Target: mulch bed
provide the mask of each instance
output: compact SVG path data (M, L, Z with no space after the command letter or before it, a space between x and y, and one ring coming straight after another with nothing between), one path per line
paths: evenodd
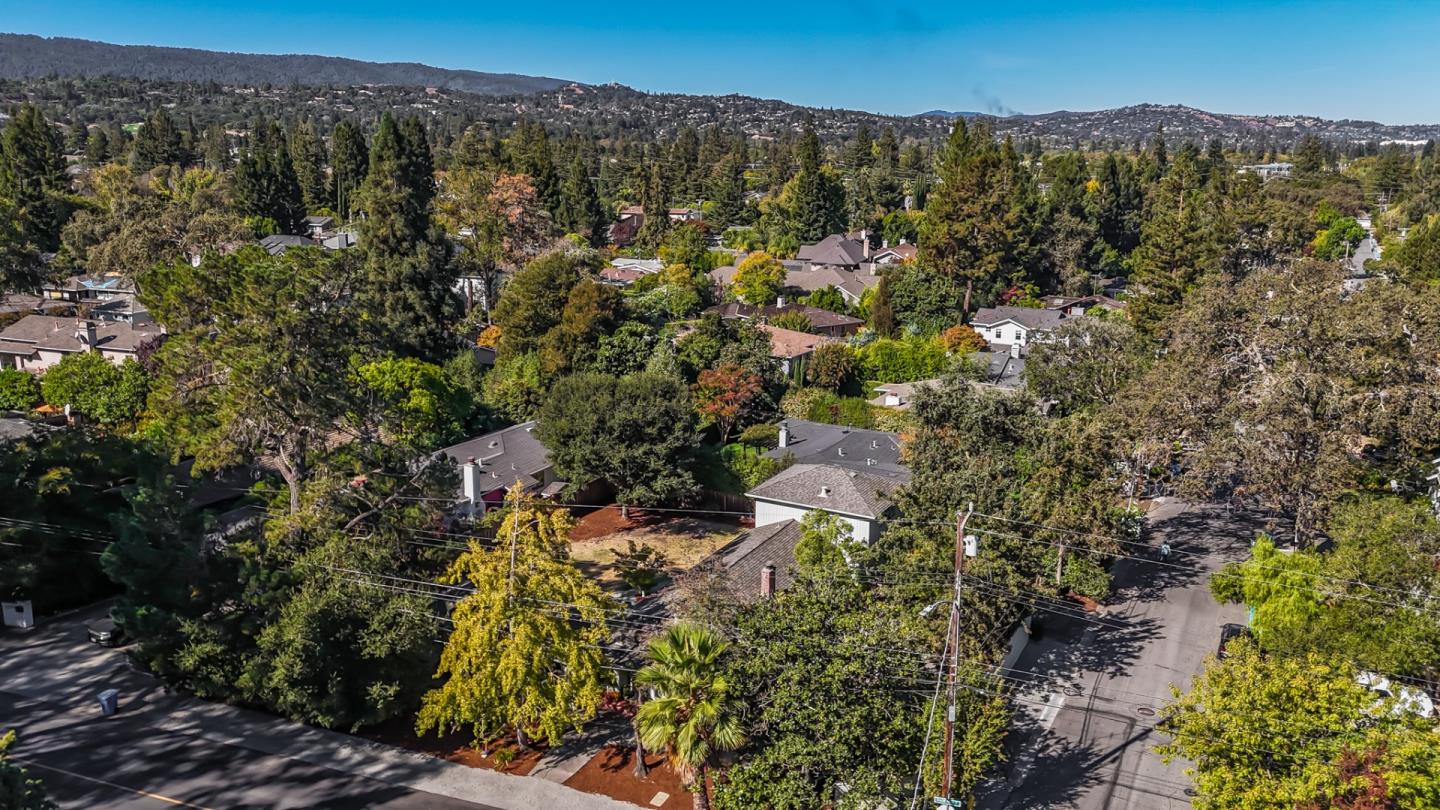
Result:
M629 508L628 519L622 516L620 506L610 505L586 514L578 520L570 535L571 541L582 541L607 536L615 533L658 524L675 515L669 513L650 512L637 508Z
M544 746L532 742L530 750L519 752L513 733L489 742L490 756L486 757L472 745L472 736L465 732L456 732L439 737L432 735L417 737L414 732L414 717L399 717L360 732L359 736L375 741L415 751L470 767L487 769L517 775L527 775L536 767L544 752ZM502 768L495 755L497 751L506 749L516 751L514 759Z
M685 789L681 780L661 755L647 752L646 763L651 769L647 778L637 778L633 772L633 747L611 746L603 747L600 752L564 783L568 787L585 792L600 794L645 807L657 807L661 810L687 810L692 807L693 798ZM650 801L662 792L669 794L669 798L661 805L652 805Z

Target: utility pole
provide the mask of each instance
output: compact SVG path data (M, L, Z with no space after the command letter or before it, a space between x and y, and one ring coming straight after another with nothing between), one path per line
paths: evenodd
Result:
M962 513L957 510L957 521L954 569L954 591L951 602L951 612L948 633L948 646L951 652L947 676L947 711L945 725L944 757L941 786L941 797L950 800L953 774L954 740L954 729L956 717L957 674L959 659L959 639L960 605L965 558L976 553L976 539L965 535L965 527L973 512L973 502L967 505L966 511Z

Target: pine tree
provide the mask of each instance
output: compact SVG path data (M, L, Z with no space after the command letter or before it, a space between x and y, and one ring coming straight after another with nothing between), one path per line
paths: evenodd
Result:
M305 210L301 193L284 135L276 123L262 121L256 125L249 148L242 155L235 169L235 199L237 207L244 216L267 218L274 221L281 233L292 234L299 233L302 227Z
M606 216L601 206L585 160L578 152L570 159L561 190L561 208L556 213L556 222L563 230L580 235L594 244L598 244L605 235Z
M636 239L637 244L652 250L657 248L671 226L669 215L669 191L665 181L665 173L659 162L652 162L642 190L641 203L644 213L644 219Z
M185 154L181 133L164 108L157 108L152 114L138 129L134 143L131 160L132 167L137 171L146 171L158 165L182 165L188 162Z
M59 247L59 235L67 214L65 203L61 196L68 190L59 134L35 106L25 102L13 110L11 119L0 133L0 199L8 199L13 205L21 239L38 250L53 251Z
M858 170L866 168L871 165L874 159L874 144L871 133L867 125L862 124L858 130L850 152L850 165L853 170Z
M963 119L957 119L941 158L938 187L928 196L919 236L920 253L931 270L965 281L962 311L968 317L977 284L993 295L1000 286L1022 280L1023 273L1034 264L1037 195L1033 182L1010 143L996 145L987 127L978 124L973 130Z
M415 196L415 204L422 209L428 209L437 190L434 175L434 162L428 138L428 132L419 118L411 115L401 125L402 141L402 157L407 183Z
M326 159L323 142L317 134L312 123L305 119L291 128L289 140L289 152L306 211L310 213L329 206L329 196L326 186L325 167Z
M838 179L826 170L822 163L821 146L813 126L807 125L796 149L798 171L786 188L793 235L802 243L813 243L844 228L845 221L845 195Z
M1137 293L1131 308L1131 319L1138 330L1151 335L1156 334L1162 321L1179 307L1184 297L1206 274L1215 271L1222 247L1218 243L1219 217L1215 205L1203 192L1204 177L1188 155L1180 154L1156 190L1151 206L1151 214L1142 231L1141 241L1131 259L1134 270L1132 277Z
M733 154L728 154L715 164L710 175L707 196L713 207L708 218L715 227L723 228L740 223L745 207L745 197L746 191L743 159Z
M698 174L699 160L699 139L693 127L686 126L680 130L670 152L667 169L667 186L678 200L687 203L698 195L700 183Z
M348 120L341 120L333 130L331 147L333 199L336 211L348 220L353 215L354 200L366 177L370 160L369 151L364 138L358 127Z
M454 349L451 327L460 315L461 303L453 289L457 276L442 232L432 224L430 202L434 195L434 179L416 175L429 156L428 145L413 146L391 115L383 114L369 154L370 161L365 180L357 195L358 206L366 213L360 238L366 264L358 298L373 319L372 337L378 350L440 361Z
M204 164L207 169L218 172L228 169L232 163L231 146L230 137L221 124L211 124L204 132L202 149Z

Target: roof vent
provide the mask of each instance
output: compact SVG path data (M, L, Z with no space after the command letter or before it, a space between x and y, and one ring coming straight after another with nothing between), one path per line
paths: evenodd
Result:
M872 440L871 444L871 448L873 449L877 449L879 448L879 444L878 440Z
M819 490L819 497L824 498L828 498L831 492L831 488L827 486L821 486Z
M498 440L492 440L488 444L488 448L493 448L497 447L499 443Z
M843 447L839 447L838 449L837 447L837 452L838 456L842 457L845 456L845 451Z
M872 458L866 458L866 466L875 466L878 462Z

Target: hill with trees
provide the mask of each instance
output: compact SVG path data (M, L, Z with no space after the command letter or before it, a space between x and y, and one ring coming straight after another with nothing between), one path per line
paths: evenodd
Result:
M109 76L170 81L192 81L252 85L268 84L314 86L371 84L444 88L478 94L521 94L550 91L570 83L562 79L446 69L415 63L377 63L337 57L293 54L276 55L221 52L195 49L113 44L89 40L0 33L0 76L7 78L34 78L48 76Z

